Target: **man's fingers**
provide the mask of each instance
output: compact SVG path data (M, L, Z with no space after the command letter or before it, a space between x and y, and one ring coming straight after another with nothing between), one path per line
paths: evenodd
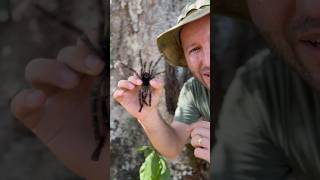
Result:
M118 88L127 89L128 90L132 90L136 87L135 84L131 83L130 81L124 80L120 80L118 83Z
M201 147L209 149L210 147L210 139L198 135L198 136L193 137L191 140L191 145L194 147Z
M203 137L206 137L210 139L210 129L199 127L200 128L196 128L191 131L191 137L195 137L195 136L199 135Z
M155 78L150 81L150 85L157 90L162 89L164 85L164 81L163 80L158 78Z
M195 157L205 160L208 162L210 162L210 151L207 149L200 148L196 148L194 151L194 153Z
M47 59L38 59L31 61L27 66L25 72L25 76L28 82L29 81L32 85L36 86L40 84L43 86L44 85L56 87L63 89L71 89L73 88L79 83L80 79L79 75L75 72L62 63L53 60Z
M86 48L85 47L69 46L70 47L63 48L58 54L57 60L62 63L66 64L72 69L80 73L91 75L98 75L103 69L105 64L104 63L101 59L94 55Z
M46 100L46 96L45 95L42 91L33 89L29 89L27 90L23 90L16 95L12 100L10 106L11 106L11 110L15 117L23 122L28 128L32 128L37 124L39 119L33 118L29 118L29 117L39 113L40 110Z
M190 125L191 126L187 129L190 131L192 131L194 129L199 127L209 129L210 131L210 122L206 121L201 121L203 120L199 121L198 121Z
M164 81L163 80L158 78L153 78L155 79L150 80L150 84L153 89L154 94L155 94L159 96L160 96L163 90L164 85Z
M118 89L114 92L113 97L113 98L119 102L120 98L123 96L124 92L124 90L120 89Z
M139 85L138 86L142 85L142 82L138 77L134 76L130 76L128 79L128 81L135 85Z
M98 31L97 29L94 29L84 32L87 37L92 44L93 45L96 47L98 47L99 46L98 41L99 43ZM87 42L84 42L83 38L85 37L80 37L77 39L76 46L79 47L84 47L88 49L89 49Z

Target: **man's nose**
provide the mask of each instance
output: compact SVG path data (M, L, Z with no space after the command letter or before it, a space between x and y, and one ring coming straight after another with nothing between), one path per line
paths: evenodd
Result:
M316 19L320 18L320 0L296 0L296 10L298 13L299 14L305 17L308 17Z

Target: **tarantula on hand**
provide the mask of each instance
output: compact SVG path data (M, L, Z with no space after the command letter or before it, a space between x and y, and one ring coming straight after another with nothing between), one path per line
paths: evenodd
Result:
M151 106L152 98L152 93L150 83L150 81L156 77L158 75L165 72L156 72L156 70L155 68L163 56L161 55L156 62L152 61L151 60L149 64L146 63L148 62L142 62L141 49L139 52L140 72L139 74L137 71L130 67L122 63L121 64L128 69L134 73L142 82L142 84L139 90L138 99L140 105L139 112L141 112L144 105L149 106Z
M100 47L96 47L92 41L89 38L84 31L70 22L63 19L54 14L51 13L36 3L35 8L45 15L48 18L59 24L63 27L78 35L80 38L96 56L100 57L106 64L104 69L99 76L95 87L91 93L91 110L93 122L94 137L97 143L96 147L91 156L91 160L98 161L104 145L105 145L109 138L109 128L110 130L109 119L110 114L109 111L109 81L110 77L109 70L109 56L108 45L110 44L108 34L109 28L106 26L109 24L108 19L106 15L106 9L108 9L108 2L104 0L97 0L97 1L101 16L105 20L100 20L99 24L99 28L98 37Z

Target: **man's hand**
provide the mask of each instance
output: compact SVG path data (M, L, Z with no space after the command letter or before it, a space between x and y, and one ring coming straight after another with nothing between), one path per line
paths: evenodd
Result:
M210 162L210 122L206 121L198 121L190 126L188 130L190 131L191 135L191 144L194 148L195 146L194 155L198 158L203 159L209 162Z
M93 76L97 75L103 70L104 64L100 59L91 54L87 47L79 41L76 46L67 47L61 50L56 59L46 59L42 58L31 61L26 68L25 74L27 81L31 84L33 88L21 91L14 97L11 103L11 109L14 115L25 124L26 127L33 131L66 166L77 174L88 179L106 179L107 175L107 149L103 150L99 162L94 162L89 159L96 146L93 134L92 122L92 117L90 109L90 93L93 87L95 78Z
M170 125L166 124L159 114L157 108L163 89L164 84L162 80L158 79L152 79L150 82L150 88L152 92L152 98L151 107L144 105L142 110L143 111L139 112L140 106L138 96L142 83L140 79L134 76L130 76L127 80L120 80L118 83L118 89L114 92L113 97L116 100L133 116L138 119L150 141L157 150L159 152L164 156L170 159L175 158L181 151L187 140L189 136L189 132L187 132L188 125L178 122L174 122Z
M164 84L162 80L156 78L151 80L150 83L150 87L149 87L152 92L152 98L151 105L150 107L144 104L143 108L141 112L139 112L140 107L139 100L139 89L141 88L142 82L138 77L134 76L130 76L127 80L120 80L118 83L118 89L114 92L113 97L116 100L128 111L131 115L140 120L144 120L149 117L148 116L152 114L157 113L157 108L161 94L162 94Z

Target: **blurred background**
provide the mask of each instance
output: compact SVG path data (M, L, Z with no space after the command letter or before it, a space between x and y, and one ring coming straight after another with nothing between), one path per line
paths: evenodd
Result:
M0 7L0 140L0 179L9 180L77 180L81 179L65 168L32 133L10 114L8 105L11 97L21 89L29 87L24 78L24 70L27 63L34 58L39 57L54 58L61 48L75 43L77 36L46 17L34 8L34 4L38 4L50 12L71 22L85 31L90 31L97 27L101 15L96 1L77 0L0 0ZM138 0L134 1L126 0L110 0L111 15L110 30L111 28L110 94L114 91L117 80L128 78L130 74L125 70L118 67L117 63L121 62L138 69L138 50L143 50L142 56L144 60L156 60L159 56L155 41L158 34L175 24L177 17L188 0ZM266 46L249 22L218 16L212 19L213 24L212 37L212 57L215 62L213 69L215 81L214 94L214 117L218 115L223 96L231 81L237 68L243 64L253 55ZM138 179L140 166L143 161L143 155L137 152L136 147L149 144L141 128L134 119L127 114L120 106L111 99L110 103L111 123L111 155L112 159L111 178L123 180ZM159 70L165 69L166 91L162 100L160 109L162 116L170 122L175 109L179 91L184 81L190 77L188 70L181 68L173 68L162 62L158 65ZM174 179L197 180L207 178L208 163L194 159L192 150L186 148L183 154L175 161L170 161L171 171Z
M214 88L213 109L214 113L212 114L215 121L219 115L219 112L222 104L224 96L230 84L231 83L238 68L247 62L250 58L258 53L267 47L264 40L259 34L252 23L248 20L215 15L212 19L213 26L211 35L212 37L211 55L213 59Z
M35 8L36 3L51 13L56 15L78 26L85 31L89 31L97 27L100 16L99 12L98 1L76 0L0 0L0 83L0 170L0 180L82 180L65 168L61 162L57 160L39 140L17 120L14 119L10 113L8 105L11 97L19 90L29 87L24 78L24 70L28 62L34 58L40 57L53 58L57 55L58 51L63 47L75 44L77 37L74 33L67 30L59 24L51 20L46 16Z

